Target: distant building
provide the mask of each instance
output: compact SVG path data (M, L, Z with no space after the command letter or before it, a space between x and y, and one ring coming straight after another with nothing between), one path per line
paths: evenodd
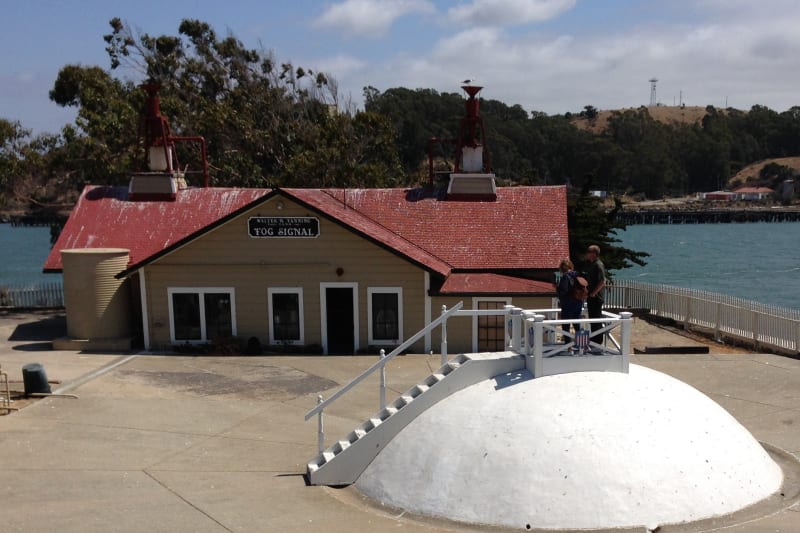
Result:
M737 193L729 191L715 191L713 192L703 193L701 197L703 200L716 201L735 201L738 197Z
M775 191L773 189L765 187L742 187L734 191L732 191L738 195L737 199L748 201L768 199L774 196Z

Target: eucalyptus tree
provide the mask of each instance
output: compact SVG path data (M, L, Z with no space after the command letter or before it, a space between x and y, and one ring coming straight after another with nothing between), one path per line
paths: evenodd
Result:
M50 98L60 105L78 107L77 123L64 131L67 146L75 153L74 163L86 167L84 175L92 179L102 179L103 174L114 179L132 168L135 156L141 152L138 121L145 98L137 82L158 83L162 112L169 120L175 135L199 135L205 137L212 171L212 184L232 186L318 186L347 185L350 178L340 171L334 178L330 169L345 159L356 169L361 161L371 161L369 181L359 174L359 179L373 185L397 178L399 167L389 124L376 118L355 120L359 115L352 109L341 109L336 82L329 75L278 61L271 52L249 48L231 34L221 38L208 23L192 19L182 20L176 36L141 33L116 17L110 21L111 32L104 36L111 70L69 64L60 71ZM199 168L198 151L180 153L180 162ZM124 81L114 75L124 71L129 75Z

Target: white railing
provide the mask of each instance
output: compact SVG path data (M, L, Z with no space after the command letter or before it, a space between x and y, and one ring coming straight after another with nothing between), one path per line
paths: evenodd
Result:
M379 360L339 390L326 400L319 394L317 406L306 413L305 421L318 413L318 445L321 453L324 448L324 426L323 415L324 409L357 385L377 370L381 370L380 389L380 409L385 408L385 390L386 386L385 373L385 365L397 355L412 345L418 340L438 326L442 324L442 345L446 347L446 322L447 318L461 309L463 302L459 302L449 310L443 307L443 312L439 317L388 354L381 350Z
M0 307L9 308L55 308L64 306L63 287L61 283L41 283L36 284L12 286L0 285Z
M631 280L616 280L607 290L606 306L617 308L647 309L654 315L674 320L688 330L694 327L713 331L716 339L720 340L726 336L750 342L757 349L774 349L800 352L800 310L766 304L702 290L647 283Z
M447 320L454 317L503 316L505 327L505 350L525 356L526 366L535 378L548 374L543 371L544 359L556 356L582 356L591 354L618 356L619 362L617 366L602 367L603 369L627 372L632 320L632 313L624 312L618 315L604 311L603 318L593 319L583 318L558 320L559 309L544 309L526 310L508 305L500 310L463 310L463 301L448 309L444 305L440 316L388 354L381 350L379 360L325 400L320 394L317 405L304 415L307 422L313 415L318 415L318 446L320 454L324 449L324 409L341 397L376 371L380 371L379 387L380 409L386 408L386 364L435 328L441 326L441 366L448 363ZM563 324L574 324L586 332L587 342L583 345L576 342L576 333L562 331ZM573 359L578 364L565 367L572 371L583 366L579 360ZM620 328L621 341L617 341L611 332ZM593 324L602 324L601 328L588 334ZM598 365L585 365L587 370L598 370ZM557 368L549 373L558 373L562 371ZM596 358L582 358L588 361Z

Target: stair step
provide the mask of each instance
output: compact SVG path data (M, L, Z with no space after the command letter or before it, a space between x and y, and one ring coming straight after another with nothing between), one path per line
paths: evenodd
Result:
M461 366L459 362L454 360L447 362L440 370L441 374L447 375Z
M381 421L384 421L397 412L399 408L389 405L379 412L378 415Z
M335 453L331 451L327 450L322 453L322 456L326 463L330 461L335 457Z
M348 448L351 444L351 442L347 440L338 440L338 445L340 449L340 451L343 451Z
M312 462L307 464L307 471L310 473L316 472L319 468L318 464L314 462Z
M406 395L402 395L395 400L390 406L399 409L407 405L413 401L413 397Z
M412 389L412 393L414 397L416 397L422 394L427 391L430 387L428 385L424 384L418 384Z
M355 433L356 440L361 438L366 435L367 431L361 428L358 428L353 431L354 435Z

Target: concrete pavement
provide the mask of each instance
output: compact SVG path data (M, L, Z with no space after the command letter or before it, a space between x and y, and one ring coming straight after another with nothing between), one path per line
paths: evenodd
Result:
M305 464L316 452L316 418L304 423L303 414L315 404L318 393L327 396L375 361L375 357L198 357L62 352L47 350L47 336L58 330L58 316L15 314L0 317L0 364L14 382L21 380L21 367L28 362L41 362L56 392L70 392L79 398L46 398L0 420L0 531L108 532L169 531L225 532L232 531L461 531L475 528L417 517L367 502L352 488L307 487L304 480ZM714 345L709 355L635 355L631 361L670 374L701 390L728 410L762 442L800 458L800 360L766 354L750 354ZM685 526L663 526L661 532L713 530L725 524L732 533L800 531L800 511L796 480L784 497L777 496L769 509L755 509L732 519ZM326 443L344 435L378 408L377 378L371 378L325 412ZM409 355L391 361L387 373L389 388L399 394L439 366L439 356ZM696 342L636 319L633 346L685 346Z

